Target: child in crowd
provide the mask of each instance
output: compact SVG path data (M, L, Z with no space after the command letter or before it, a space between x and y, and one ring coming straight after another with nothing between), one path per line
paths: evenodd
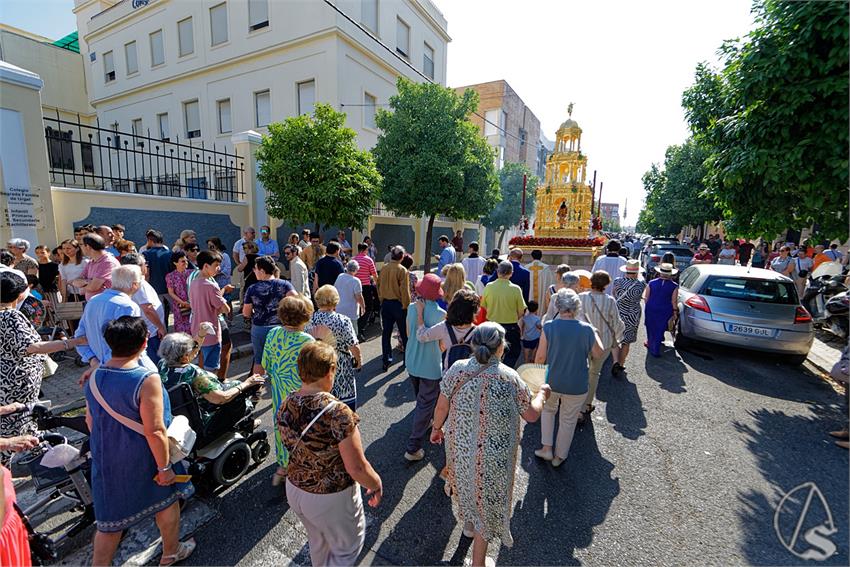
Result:
M520 319L519 324L521 335L521 341L523 349L523 363L530 363L534 361L540 338L542 326L541 319L537 314L539 306L537 301L531 300L528 302L525 315Z

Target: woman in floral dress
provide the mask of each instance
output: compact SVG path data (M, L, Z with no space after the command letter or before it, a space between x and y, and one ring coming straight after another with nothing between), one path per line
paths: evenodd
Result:
M300 295L284 297L278 308L278 316L283 324L270 330L266 338L262 359L262 368L269 377L274 407L274 415L278 415L279 410L289 394L298 390L301 386L297 365L297 359L303 345L315 339L303 331L313 315L313 306L310 300ZM279 428L275 427L275 440L278 468L273 477L272 484L277 487L285 480L288 461L288 452L281 439Z
M521 425L520 418L532 423L538 419L550 391L548 385L543 385L537 395L533 397L527 385L521 381L517 373L500 361L506 345L504 327L489 321L477 327L469 341L473 351L473 358L456 361L442 379L440 395L435 413L431 438L431 443L441 443L445 438L448 468L448 484L452 494L454 511L466 537L474 537L472 565L479 566L485 565L487 544L498 537L509 548L513 542L510 530L512 496ZM442 428L446 424L445 437Z
M174 269L165 276L168 293L171 303L171 310L174 316L174 328L175 332L182 332L191 334L190 315L190 306L188 298L188 290L187 281L190 273L188 269L188 259L183 251L172 252L171 259L171 263Z
M351 321L347 316L334 311L340 299L339 293L333 285L325 285L317 290L314 298L319 309L312 316L310 324L307 330L311 335L334 346L337 353L337 366L331 393L348 406L352 411L356 411L356 392L355 371L360 365L360 351L355 331Z
M625 368L624 364L629 353L630 345L637 340L638 327L641 319L641 299L647 284L640 276L641 269L639 260L632 259L619 268L625 275L614 280L612 289L620 317L625 326L622 343L613 355L615 360L611 371L614 376L620 375Z

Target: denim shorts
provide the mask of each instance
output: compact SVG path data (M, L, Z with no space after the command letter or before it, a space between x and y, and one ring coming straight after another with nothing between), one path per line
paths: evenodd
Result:
M220 368L221 352L221 343L217 343L209 346L202 346L200 350L203 356L203 368L206 370L217 370Z
M254 364L261 364L262 360L263 352L267 334L276 326L274 325L265 326L255 325L251 325L251 340L253 348L253 360Z
M523 348L529 349L531 350L536 349L539 345L540 339L538 338L536 339L528 340L524 340L524 339L521 341Z

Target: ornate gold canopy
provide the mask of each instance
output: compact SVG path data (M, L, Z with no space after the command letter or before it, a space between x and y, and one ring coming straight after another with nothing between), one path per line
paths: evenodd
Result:
M587 157L581 153L581 129L576 121L571 118L573 104L571 102L568 108L568 119L562 123L556 134L556 141L554 151L547 159L545 180L542 185L538 187L536 195L536 216L534 232L536 236L548 237L587 238L591 232L591 217L592 199L591 188L586 181L587 165Z

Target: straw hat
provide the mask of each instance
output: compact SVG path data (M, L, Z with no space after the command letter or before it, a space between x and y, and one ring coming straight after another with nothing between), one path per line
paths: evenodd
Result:
M644 270L642 270L639 260L635 259L629 259L625 264L619 267L619 271L627 273L639 273Z
M658 274L662 276L671 276L677 274L678 270L674 268L672 264L668 263L661 263L657 268Z
M415 285L416 292L425 299L435 301L443 297L443 291L441 285L442 282L439 276L435 274L427 274Z
M571 273L578 276L580 281L579 286L582 288L591 289L591 284L590 279L592 275L589 271L581 269L577 270L573 270Z

